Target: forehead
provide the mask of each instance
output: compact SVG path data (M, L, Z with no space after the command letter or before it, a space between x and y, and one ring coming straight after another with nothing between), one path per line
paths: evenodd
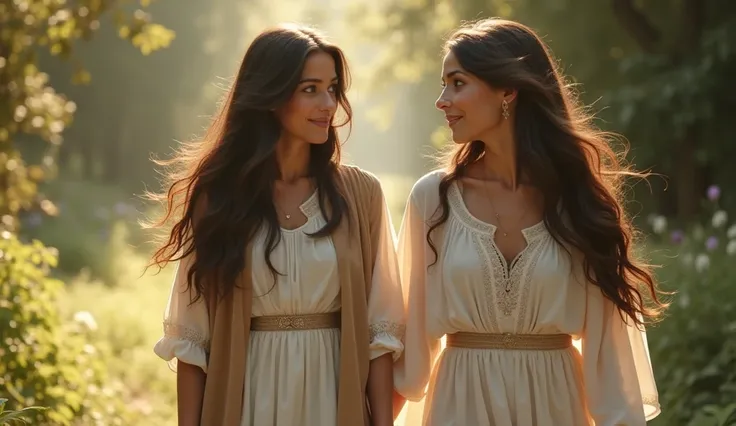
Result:
M462 67L459 63L456 57L452 51L449 51L445 56L443 60L443 75L447 74L454 71L464 71Z
M310 54L305 62L303 71L302 72L302 77L306 78L315 77L313 78L321 77L331 79L336 75L336 69L335 62L332 56L326 52L319 50L321 51L316 51Z

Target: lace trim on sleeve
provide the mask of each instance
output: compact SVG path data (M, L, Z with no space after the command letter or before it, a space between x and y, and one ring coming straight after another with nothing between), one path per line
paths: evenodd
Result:
M164 321L163 325L164 329L164 335L167 337L180 339L188 341L194 344L207 352L209 351L210 341L204 335L204 334L192 328L184 326L168 321Z
M401 324L396 323L389 321L382 321L370 325L369 330L371 343L379 336L383 335L392 337L402 342L404 336L405 330L405 326Z

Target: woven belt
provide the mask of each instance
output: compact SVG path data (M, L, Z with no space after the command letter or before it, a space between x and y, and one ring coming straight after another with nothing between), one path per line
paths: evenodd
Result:
M459 332L452 334L448 334L446 343L448 347L452 347L474 349L498 349L521 350L551 350L566 349L572 346L572 336L565 334L517 334L507 333L499 334L464 332Z
M298 315L272 316L263 316L251 318L251 325L250 329L254 331L278 331L301 330L340 328L341 322L341 316L340 312L335 312L331 313Z

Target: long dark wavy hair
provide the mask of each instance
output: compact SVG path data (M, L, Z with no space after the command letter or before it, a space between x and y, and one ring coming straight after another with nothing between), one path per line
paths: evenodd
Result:
M633 247L636 231L624 208L623 186L627 177L646 177L623 165L624 153L617 155L611 144L621 139L616 135L599 130L593 123L594 116L580 104L574 91L565 83L549 49L531 29L517 22L498 19L486 19L462 26L445 43L445 53L452 52L462 67L492 87L517 90L514 130L516 135L517 167L544 196L544 221L554 239L564 247L571 247L583 253L585 276L616 305L622 315L628 316L638 326L649 320L655 320L666 307L649 266L635 258ZM449 214L448 190L452 182L464 176L468 166L482 158L485 150L483 142L475 141L467 144L454 146L443 160L447 172L439 185L441 204L426 238L436 257L437 251L431 237L432 232L448 220ZM557 209L560 201L563 207L562 213ZM563 222L563 214L569 217Z
M161 267L195 253L194 260L187 276L187 288L195 290L194 302L201 297L226 297L238 283L238 277L245 267L247 246L263 225L268 229L265 259L274 277L278 273L271 262L270 255L279 243L280 235L276 209L272 199L273 185L278 176L278 168L275 152L282 128L274 110L288 102L298 86L306 60L312 54L319 51L328 53L334 59L338 80L335 93L343 120L330 126L326 143L310 145L309 176L314 179L319 195L319 204L328 224L311 236L322 237L335 230L345 215L347 204L337 184L336 175L340 162L341 145L336 128L350 124L352 112L345 93L349 84L349 70L342 50L311 28L297 25L281 25L258 34L247 50L235 79L203 139L195 142L183 144L172 159L156 162L166 168L164 187L168 190L161 194L147 194L149 198L161 202L164 208L163 216L146 226L170 229L152 258L151 265Z

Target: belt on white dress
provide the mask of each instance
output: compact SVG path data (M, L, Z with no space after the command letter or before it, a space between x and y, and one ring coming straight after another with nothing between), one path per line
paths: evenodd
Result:
M452 334L447 335L446 343L447 347L465 348L472 349L497 349L520 350L553 350L566 349L572 346L572 337L567 334L527 334L493 333L457 332Z
M252 317L250 329L253 331L279 331L308 330L340 328L341 322L341 315L339 311L338 312L314 314L273 316L266 316Z

